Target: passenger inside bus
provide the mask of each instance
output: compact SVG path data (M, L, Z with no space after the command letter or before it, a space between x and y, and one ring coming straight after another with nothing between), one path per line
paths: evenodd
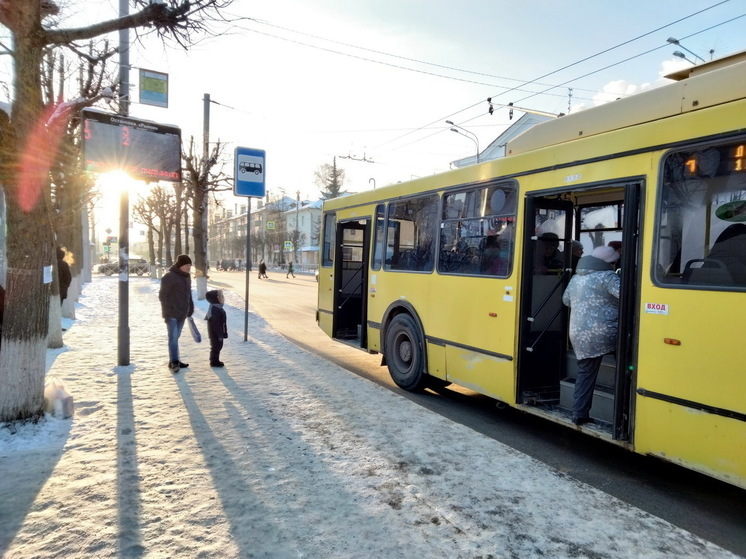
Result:
M711 250L707 260L716 260L720 262L730 274L732 285L746 286L746 224L742 223L737 223L729 226L719 235Z
M571 263L572 270L573 275L576 270L578 262L583 255L584 249L583 245L580 241L574 240L572 242L572 265Z
M621 259L621 257L622 251L622 242L620 241L610 241L607 246L611 247L612 248L619 254ZM614 262L614 270L619 269L619 267L621 260L620 258L615 264Z
M548 232L543 234L539 237L536 254L538 258L535 268L535 273L540 274L555 274L564 268L564 262L561 254L558 249L559 245L559 237L556 233Z

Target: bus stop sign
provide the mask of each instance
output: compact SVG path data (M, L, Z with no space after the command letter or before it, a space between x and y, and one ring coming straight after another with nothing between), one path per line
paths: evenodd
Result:
M265 160L265 150L241 147L236 147L234 154L234 194L238 196L261 197L265 196L266 187L265 182L266 169Z

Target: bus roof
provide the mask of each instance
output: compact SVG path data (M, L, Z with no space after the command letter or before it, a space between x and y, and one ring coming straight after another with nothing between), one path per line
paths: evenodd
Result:
M666 76L679 81L643 92L596 107L568 115L536 125L507 143L507 157L566 142L681 114L686 112L698 110L742 98L746 98L746 51L689 68L685 71Z

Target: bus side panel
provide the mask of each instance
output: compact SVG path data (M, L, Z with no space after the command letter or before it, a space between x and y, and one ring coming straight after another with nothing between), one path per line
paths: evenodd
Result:
M431 343L427 343L427 372L432 376L445 380L447 379L446 350L445 346Z
M329 267L319 267L318 285L318 324L328 336L333 337L333 317L332 313L334 306L334 289L333 268Z
M746 400L746 380L740 319L746 312L745 294L687 289L661 289L652 286L643 290L641 305L635 429L635 447L638 452L657 455L738 485L746 486ZM677 340L681 345L672 345L664 340Z
M433 286L433 294L429 306L429 315L435 319L426 325L427 336L437 338L445 347L445 355L447 362L447 380L509 403L515 403L515 378L514 367L516 304L515 289L515 278L462 277L442 275Z
M746 424L742 421L726 418L651 398L642 398L638 396L636 417L637 425L635 442L637 451L660 457L746 489Z
M499 358L447 345L446 350L449 371L448 380L459 385L476 391L511 405L515 405L515 389L514 366L513 361Z
M319 316L318 324L324 333L331 337L333 332L333 318L330 313L318 312L318 318Z

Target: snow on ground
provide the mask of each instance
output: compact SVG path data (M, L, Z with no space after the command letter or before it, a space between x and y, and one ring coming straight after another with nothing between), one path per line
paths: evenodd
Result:
M208 366L209 342L193 343L186 329L181 339L182 359L192 365L175 376L167 370L166 329L160 317L156 280L133 278L130 287L131 366L117 367L117 278L95 278L84 290L61 350L49 351L49 374L60 378L75 398L75 418L60 421L48 415L40 424L0 429L0 554L5 558L103 557L338 558L663 558L735 558L727 551L565 475L502 444L422 408L412 402L292 345L252 312L249 319L249 342L243 342L244 303L236 294L226 293L230 336L221 356L227 368L214 370ZM195 316L204 333L206 301L199 301Z

